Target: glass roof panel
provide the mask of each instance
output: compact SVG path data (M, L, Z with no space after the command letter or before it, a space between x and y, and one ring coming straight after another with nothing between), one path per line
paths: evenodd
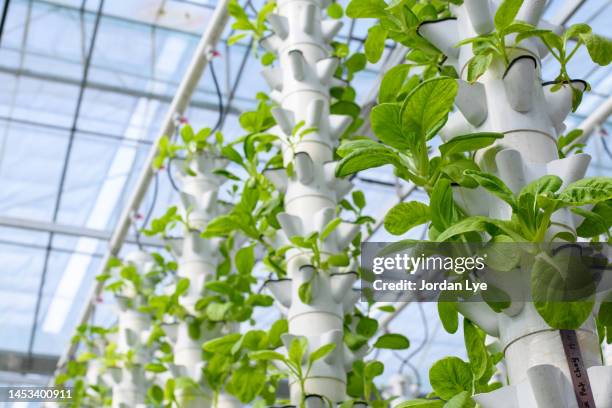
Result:
M85 58L91 42L99 1L87 0L81 13L82 0L11 0L6 26L0 42L0 217L20 217L30 220L51 222L70 135L74 135L56 223L111 232L136 182L152 140L158 136L160 125L216 3L212 0L105 1L75 129L73 129ZM28 229L0 227L0 328L16 335L0 337L0 348L27 352L43 270L45 277L32 352L58 355L63 351L86 300L107 243L103 240L54 234L50 242L48 233ZM380 355L388 367L385 377L399 370L415 375L412 364L427 389L427 367L442 355L464 355L461 335L448 336L439 325L433 304L423 304L424 321L417 304L408 306L390 326L409 335L413 346L402 358L417 350L409 364L388 351ZM241 136L238 113L255 105L254 94L268 89L259 72L263 69L244 43L229 48L220 43L214 64L226 112L224 131L228 140ZM612 67L593 68L583 48L569 66L572 77L587 79L593 88L578 111L566 123L573 128L611 96L612 88ZM362 172L354 181L369 200L365 212L379 218L398 200L395 177L389 167ZM213 125L217 120L217 94L209 68L196 90L186 117L195 128ZM587 0L570 19L569 23L589 21L597 32L611 37L612 6L605 0ZM151 187L139 212L141 217L147 213L155 196L153 216L161 215L169 204L177 203L177 196L168 182L166 170L159 173L157 195ZM608 137L601 130L594 133L586 150L593 155L592 175L612 174ZM364 102L376 82L378 71L390 50L386 50L380 63L368 65L368 70L357 74L353 83L360 102ZM351 50L361 50L370 23L362 20L350 25L347 18L340 35L358 37L350 42ZM114 319L112 296L102 296L94 318L109 325ZM420 237L424 230L416 229L398 238L379 228L371 239L381 241ZM553 0L547 5L546 18L552 19L567 6L566 0ZM553 58L544 61L543 80L553 79L558 69ZM415 190L407 199L427 201L425 193ZM426 334L423 322L429 322L426 347L418 348ZM259 9L265 0L255 0L252 5ZM135 247L129 243L122 248L124 253ZM224 39L232 32L229 26L224 30ZM51 248L45 269L45 258L49 244ZM408 189L402 184L400 194ZM610 124L603 127L612 132Z

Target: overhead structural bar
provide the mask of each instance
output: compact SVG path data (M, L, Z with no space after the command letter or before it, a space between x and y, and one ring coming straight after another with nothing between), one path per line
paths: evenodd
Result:
M561 9L551 18L550 23L561 26L565 25L574 15L583 4L586 0L566 0Z
M214 48L218 42L226 25L228 18L228 10L229 0L219 0L209 24L196 49L189 66L179 86L168 111L162 123L161 129L144 163L133 192L126 205L117 223L116 229L111 237L107 251L100 265L101 273L109 260L118 254L124 242L132 220L132 216L138 209L147 191L154 174L152 167L153 162L158 153L160 139L164 136L173 134L176 128L176 118L182 116L187 108L206 67L212 57ZM103 282L96 281L80 317L77 321L77 326L86 324L94 307L93 300L99 296L103 289ZM78 346L77 342L71 342L65 352L58 361L58 368L62 367L72 357Z
M580 137L575 140L573 144L578 144L582 143L585 144L590 136L601 124L605 122L612 113L612 96L609 96L607 100L599 106L577 126L578 129L582 129L583 133Z
M86 227L55 223L15 217L0 216L0 227L23 229L40 232L53 233L60 235L64 235L89 238L101 240L109 240L112 235L112 231L90 228ZM133 236L127 236L124 242L135 244L140 243L147 246L163 247L164 243L160 240L144 236L140 237L138 240Z

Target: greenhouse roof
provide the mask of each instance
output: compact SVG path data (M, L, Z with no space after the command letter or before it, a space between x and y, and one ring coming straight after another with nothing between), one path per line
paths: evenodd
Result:
M7 10L0 33L0 334L0 370L30 371L48 374L54 360L64 352L95 281L107 244L175 92L216 4L210 0L0 0L0 10ZM462 335L447 335L437 320L435 304L409 304L390 326L409 337L413 346L407 352L380 354L387 367L386 376L401 370L408 374L417 375L427 389L427 368L442 355L464 355ZM261 67L248 43L240 42L230 47L225 42L232 32L228 24L212 66L220 84L225 112L223 131L229 139L242 135L238 114L255 106L255 93L269 91L260 74ZM580 21L590 24L596 33L612 37L612 3L607 0L553 0L548 3L544 19L567 25ZM571 76L587 80L592 88L578 110L567 122L569 128L576 127L612 95L612 67L593 67L583 48L570 65ZM354 183L370 197L369 214L381 217L409 187L398 185L390 169L384 168L361 173ZM211 69L207 69L186 116L195 127L210 126L218 120L218 100ZM612 142L605 143L612 126L608 121L591 136L587 151L593 155L592 175L612 175ZM395 51L389 46L380 62L359 73L353 82L360 103L368 103L386 57ZM155 201L151 187L140 211L147 212L154 200L153 216L160 215L178 199L165 177L160 177ZM339 34L354 51L362 49L368 25L362 20L352 24L348 19ZM113 322L111 297L100 297L93 319L105 325ZM543 79L553 75L553 60L544 60ZM392 239L381 227L371 239L383 241ZM415 189L410 196L412 200L427 200L425 193ZM134 230L122 252L135 248ZM253 0L250 9L260 8L262 0ZM23 356L38 359L30 367ZM411 236L418 237L422 231L413 231ZM152 239L143 243L156 245Z

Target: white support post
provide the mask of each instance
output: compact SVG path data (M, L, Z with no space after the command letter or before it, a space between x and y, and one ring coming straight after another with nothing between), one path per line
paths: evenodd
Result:
M441 133L447 140L462 133L494 131L506 134L493 146L499 151L496 155L479 150L476 159L481 168L498 176L515 192L531 181L545 175L558 175L565 185L584 177L590 158L587 154L578 154L562 159L558 158L556 139L565 129L564 121L571 108L572 93L568 84L563 85L559 91L551 92L551 85L543 85L541 79L541 59L546 52L537 39L528 39L508 49L510 63L508 67L500 60L495 60L489 70L473 85L461 80L456 101L458 112L454 113ZM570 371L559 331L550 328L537 312L531 302L514 302L512 307L497 315L486 304L466 303L460 304L460 310L491 335L499 337L505 356L509 385L493 392L476 396L475 400L484 408L541 408L578 407L572 385ZM461 6L453 6L453 13L458 18L422 25L419 33L448 55L447 63L453 65L464 80L467 76L466 62L473 56L471 45L464 45L457 49L452 46L461 40L489 32L493 29L494 3L487 0L465 0ZM585 367L587 368L597 407L610 407L612 399L612 368L602 366L598 337L593 315L576 332ZM509 219L511 208L500 200L477 189L473 190L456 187L455 202L472 215L485 215L501 219ZM549 238L561 231L574 231L580 220L564 208L553 215ZM536 25L540 20L544 1L535 0L523 4L518 18ZM574 81L573 86L585 86L582 81Z
M184 215L191 230L185 228L183 239L175 247L175 254L179 260L177 274L179 279L186 278L190 281L188 291L180 298L181 305L192 315L196 315L195 304L202 298L205 281L215 278L216 268L221 260L219 256L220 239L202 239L199 232L205 229L208 223L223 212L217 200L219 188L225 179L212 173L215 169L225 167L227 163L210 153L200 153L189 163L189 174L181 170L179 176L180 196ZM188 376L206 390L206 384L203 375L202 345L204 341L222 335L223 329L209 330L206 324L201 325L199 338L190 337L188 321L181 321L164 327L168 336L173 344L174 354L174 363L170 366L173 377ZM182 389L177 397L182 408L210 407L212 403L209 392ZM216 408L231 408L240 406L237 400L228 395L223 395L219 398Z
M267 171L266 175L285 196L285 211L278 216L285 238L308 235L323 228L335 215L336 203L353 187L349 182L335 177L335 163L331 162L338 139L350 123L350 117L330 115L329 108L330 102L329 89L337 81L333 77L338 61L331 57L329 43L340 27L340 22L322 19L322 10L328 3L324 0L279 0L277 13L269 16L275 33L262 41L262 46L278 54L281 67L263 73L274 90L273 97L282 106L272 111L278 123L277 130L284 140L283 152L286 166L292 163L294 171L289 177L285 169ZM325 344L334 343L337 347L332 353L315 363L305 385L305 393L317 395L336 404L346 398L346 370L350 368L355 357L343 342L343 318L345 313L351 310L358 298L351 289L358 275L342 270L316 270L311 264L310 255L299 250L290 250L287 254L287 270L290 280L268 281L266 285L286 313L289 321L289 333L282 338L287 348L295 336L306 336L311 351ZM338 252L346 247L359 230L357 225L342 223L323 243L322 251L324 255ZM309 133L297 142L290 139L293 127L303 121L306 128L316 128L315 132ZM312 281L312 301L306 304L299 298L298 288L307 281ZM298 406L303 397L294 377L290 386L292 403ZM322 400L313 396L306 400L307 406L317 406Z

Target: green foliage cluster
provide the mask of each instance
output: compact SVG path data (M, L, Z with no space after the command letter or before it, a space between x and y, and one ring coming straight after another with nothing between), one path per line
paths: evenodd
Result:
M316 272L298 289L301 302L312 303L317 275L341 271L360 256L361 233L337 254L323 252L325 241L342 222L354 222L370 233L374 219L364 214L366 199L358 190L337 205L335 218L320 231L306 236L290 237L290 243L279 248L274 239L280 227L276 217L284 208L283 196L262 173L283 167L289 178L295 175L292 164L285 166L279 145L286 142L294 152L297 145L317 129L298 123L287 141L269 131L276 123L270 111L275 105L266 94L257 94L258 105L238 118L245 135L226 143L221 133L205 128L196 132L188 125L181 128L178 140L162 137L154 164L157 171L180 159L184 175L199 177L192 164L202 156L225 159L231 165L213 172L224 179L230 200L227 211L199 230L188 224L190 208L183 214L174 206L144 229L144 234L167 238L179 223L185 230L217 243L221 260L213 276L198 289L187 279L176 277L177 262L154 253L155 267L143 275L132 265L111 260L107 272L97 277L129 307L152 317L152 326L147 345L157 353L144 369L152 374L166 373L175 359L164 326L185 321L194 340L202 341L204 385L188 377L172 378L149 387L148 404L169 407L179 405L178 394L211 394L215 406L221 393L230 393L242 402L259 408L281 403L276 396L279 380L289 377L299 384L303 398L299 407L305 407L306 385L313 366L336 351L336 344L325 344L313 350L304 337L288 335L288 322L281 318L268 329L226 334L204 342L203 335L237 323L254 324L253 313L257 307L270 307L274 299L256 290L257 280L253 274L258 256L270 277L286 278L285 254L292 249L307 255ZM429 194L429 204L414 201L397 204L385 215L384 226L391 234L400 235L428 222L429 240L443 242L535 242L545 249L553 238L574 242L579 237L596 241L610 234L612 207L612 179L600 177L585 179L564 186L557 176L543 176L515 194L503 181L480 168L473 158L481 148L495 155L494 143L505 135L493 132L465 134L434 147L434 139L446 123L458 91L457 72L444 64L446 56L416 32L421 23L451 17L451 6L460 0L352 0L345 10L335 1L326 9L330 19L343 17L377 19L368 31L363 52L351 53L346 43L332 42L333 55L342 60L334 76L347 82L345 86L331 88L330 113L350 116L353 120L335 154L340 159L335 174L342 178L373 167L390 166L398 177L414 184ZM597 36L584 24L574 25L561 36L515 20L522 0L504 0L495 15L495 31L458 43L471 44L475 55L468 64L468 80L477 81L497 59L509 65L513 49L531 37L542 41L560 65L556 89L571 81L567 64L583 44L596 64L610 64L610 41ZM472 322L463 318L463 330L468 362L452 356L438 361L431 368L429 375L433 392L425 398L403 403L399 407L475 407L471 396L502 386L494 381L495 367L502 357L485 346L485 333ZM110 404L109 389L85 382L87 365L100 359L104 368L132 366L134 353L118 353L107 329L83 325L73 340L81 343L83 352L67 365L67 372L55 379L58 384L74 384L80 406ZM379 141L355 135L364 122L351 80L370 63L378 63L390 41L410 48L405 62L390 69L381 81L377 104L370 113L370 126ZM372 349L405 350L411 343L402 334L380 332L371 302L365 310L356 309L344 316L343 346L354 352ZM356 361L347 375L347 400L340 407L349 408L360 400L375 408L386 408L391 405L374 381L386 369L379 360ZM246 9L233 0L229 10L237 33L228 42L234 43L249 39L258 53L256 42L271 32L265 20L277 4L270 0L259 11ZM453 189L481 189L511 209L511 219L469 216L453 199ZM535 307L551 327L576 328L591 314L594 302L584 301L558 305L541 298ZM545 252L530 254L537 288L559 276L558 259ZM548 237L553 212L568 209L585 218L574 234L567 232ZM444 329L454 334L459 328L459 313L455 299L441 299L437 306ZM612 342L612 299L602 304L597 321L600 335ZM561 158L582 149L574 143L581 133L572 131L557 141ZM181 297L194 288L203 294L191 312L181 305ZM274 54L265 53L259 58L264 66L276 63ZM393 314L393 306L380 306L376 310ZM575 91L574 105L579 104L581 95ZM496 312L508 306L490 305Z

